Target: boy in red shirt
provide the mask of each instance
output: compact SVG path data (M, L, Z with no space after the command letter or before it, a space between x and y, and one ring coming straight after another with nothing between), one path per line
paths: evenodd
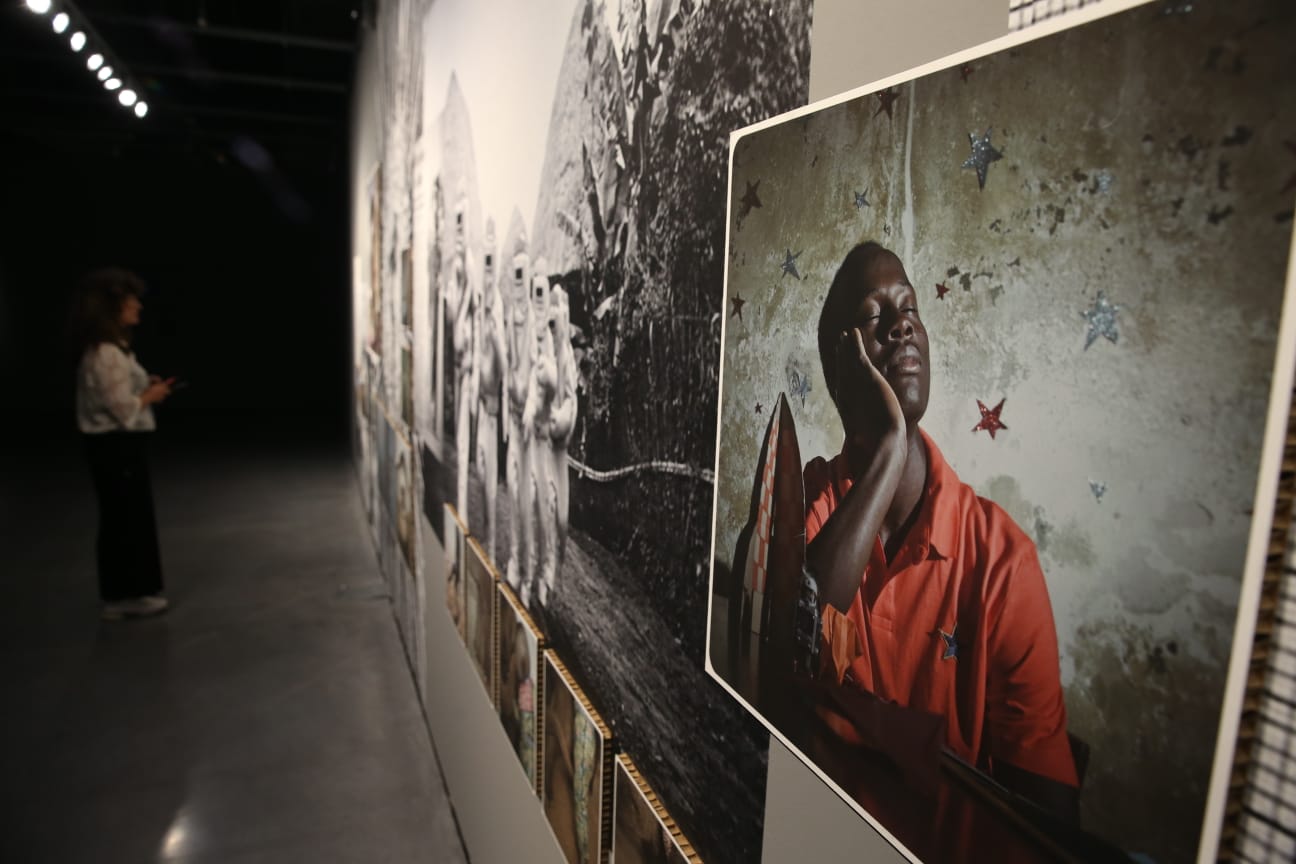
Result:
M1057 810L1073 811L1078 780L1067 733L1055 628L1045 583L1033 542L1004 511L963 484L919 425L927 407L930 388L929 336L918 314L916 293L896 255L872 242L856 246L845 258L832 283L819 320L818 344L828 389L841 415L845 436L841 453L829 462L817 457L805 466L807 564L817 580L822 611L822 676L845 687L858 687L888 701L945 718L947 747L1005 785Z

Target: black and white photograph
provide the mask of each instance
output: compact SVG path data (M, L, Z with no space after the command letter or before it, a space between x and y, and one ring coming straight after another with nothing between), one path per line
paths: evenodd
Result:
M811 0L772 5L674 0L492 4L489 11L463 0L403 4L391 12L393 58L384 69L382 263L389 276L388 328L409 327L411 370L386 357L385 374L410 387L424 511L443 540L446 528L431 515L451 503L495 567L616 729L705 858L742 861L759 854L768 736L703 669L723 277L726 142L729 131L806 103L808 85ZM384 390L403 419L411 414L390 383Z
M914 861L1013 860L1205 861L1216 858L1271 523L1293 365L1293 132L1296 128L1296 8L1274 0L1177 4L1108 1L733 135L708 670L851 807Z

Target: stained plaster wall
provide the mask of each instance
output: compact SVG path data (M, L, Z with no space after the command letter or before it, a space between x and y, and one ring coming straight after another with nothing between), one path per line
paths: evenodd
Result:
M965 482L1006 509L1038 545L1057 624L1071 729L1093 747L1082 807L1086 826L1131 849L1151 852L1160 860L1187 860L1201 820L1253 498L1291 225L1290 196L1278 194L1291 171L1282 137L1293 127L1293 11L1280 3L1198 4L1190 15L1166 15L1159 3L973 64L966 82L956 67L903 86L890 119L872 97L741 140L734 158L733 203L757 180L762 206L731 222L728 298L744 298L743 317L729 316L725 348L716 550L730 556L745 517L760 436L778 392L790 390L790 369L809 379L810 391L792 403L804 459L838 452L841 430L819 368L815 338L818 310L839 261L855 242L875 238L903 257L932 340L932 400L924 425ZM1085 311L1101 289L1119 307L1117 343L1101 339L1085 350ZM968 133L988 128L1004 159L991 165L984 191L962 164L969 154ZM1006 432L973 434L979 398L990 407L1003 398ZM795 253L799 279L780 270L786 253ZM870 206L855 207L855 192L865 192ZM1100 501L1090 481L1107 486ZM938 281L952 289L937 301Z

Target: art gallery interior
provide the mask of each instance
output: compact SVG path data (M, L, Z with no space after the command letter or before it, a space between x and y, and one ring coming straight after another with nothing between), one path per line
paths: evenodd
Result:
M1281 0L5 0L0 6L0 386L0 653L7 675L2 862L804 862L1263 862L1296 860L1296 548L1289 536L1296 479L1296 268L1292 242L1296 173L1296 8ZM165 615L105 577L120 531L142 524L104 480L99 439L145 442L125 476L143 490L164 573ZM85 341L86 274L111 266L137 275L145 290L114 288L106 325ZM115 343L133 365L127 383L99 378L91 356Z

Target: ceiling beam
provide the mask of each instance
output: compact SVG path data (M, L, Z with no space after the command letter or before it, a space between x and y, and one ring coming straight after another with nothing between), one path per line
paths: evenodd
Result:
M238 73L209 69L143 65L133 67L138 73L158 77L174 77L258 86L276 87L287 90L308 91L344 95L349 92L349 88L342 84L308 79L256 74Z
M104 24L143 27L154 29L176 29L199 36L283 45L344 53L355 53L354 42L288 33L186 23L172 18L102 13L94 13L90 18Z

